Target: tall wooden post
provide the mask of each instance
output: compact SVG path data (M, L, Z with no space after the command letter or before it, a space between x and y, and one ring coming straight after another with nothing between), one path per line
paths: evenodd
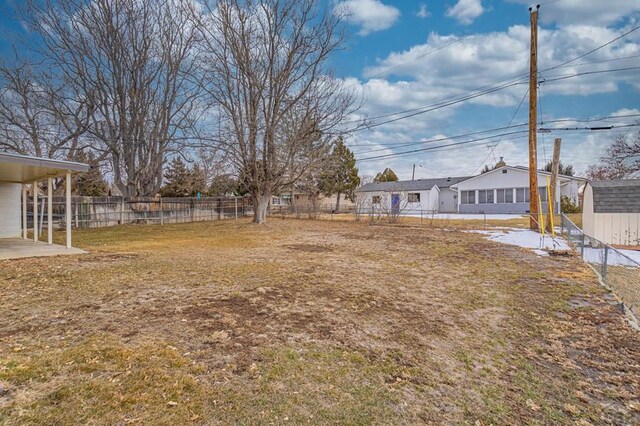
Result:
M555 207L556 191L557 183L557 179L559 172L560 155L561 139L557 137L554 142L553 156L552 163L552 168L550 182L550 200L548 200L548 203L553 203L553 211L555 214L558 210ZM551 216L549 213L547 216L546 226L551 232Z
M540 6L538 4L535 11L529 8L530 14L531 33L530 50L530 76L529 99L529 166L530 188L530 229L537 230L539 229L537 222L538 212L538 193L537 170L537 70L537 49L538 27L538 10Z

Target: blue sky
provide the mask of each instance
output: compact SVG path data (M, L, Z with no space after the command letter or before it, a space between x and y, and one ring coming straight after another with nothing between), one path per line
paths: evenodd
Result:
M330 59L335 74L362 96L363 105L354 119L391 114L448 100L477 88L504 81L528 73L529 43L529 4L527 0L459 0L437 1L402 0L327 0L327 8L345 16L349 38L346 47ZM361 175L373 175L389 166L403 179L410 178L413 163L419 164L416 177L456 176L474 174L485 164L493 164L502 156L509 165L527 165L528 152L526 134L506 135L497 144L500 131L473 137L442 141L448 137L527 122L528 108L526 77L521 83L491 94L377 127L356 132L346 140L356 154ZM640 2L636 0L551 0L540 2L539 66L541 70L555 66L597 47L640 25ZM585 123L559 120L640 114L640 69L600 73L540 84L539 121L551 122L544 127L584 127ZM630 129L624 128L613 132L559 131L539 135L538 155L540 167L549 159L554 137L563 137L562 160L583 173L588 165L595 163L616 135L625 133ZM564 67L539 73L542 81L578 73L640 67L640 29L616 42ZM25 30L15 18L16 0L0 0L0 57L11 61L11 46ZM374 160L364 158L464 141L482 136L497 136L489 140ZM638 122L640 116L611 119L606 124L621 125ZM440 138L441 142L415 143ZM371 124L384 120L371 118Z
M350 38L347 48L332 59L337 76L347 79L364 97L364 107L359 111L360 117L372 117L420 107L528 72L529 36L529 2L521 0L456 0L444 1L345 0L331 3L342 13L346 13ZM527 81L483 97L355 133L348 141L360 160L369 157L456 142L462 139L397 147L398 143L437 139L505 126L514 116L512 124L525 123L528 119ZM592 2L577 0L540 1L539 69L543 70L560 64L599 46L640 25L640 2L633 0L615 0ZM563 120L640 114L640 70L629 70L594 74L539 84L539 121ZM528 152L526 135L505 136L496 147L497 138L454 147L374 160L358 161L361 174L372 175L386 167L394 169L402 179L410 178L413 163L422 164L417 169L417 177L429 177L473 174L485 164L492 165L501 155L510 164L527 165ZM624 128L613 132L559 131L538 135L538 158L541 167L549 159L554 137L563 138L562 157L564 163L573 164L579 172L584 172L588 164L595 163L616 135L625 133L630 129ZM614 43L564 67L540 73L541 81L581 73L640 66L640 29ZM622 117L608 121L608 125L634 124L640 117ZM585 123L565 121L547 124L543 127L584 127ZM524 96L524 101L514 117L517 107Z

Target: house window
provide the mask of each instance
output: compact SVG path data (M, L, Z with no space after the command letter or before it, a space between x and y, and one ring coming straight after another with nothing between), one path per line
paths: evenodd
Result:
M516 201L519 203L529 202L530 201L530 197L529 188L517 188L516 193Z
M513 203L513 189L511 188L507 189L505 189L505 203Z
M372 196L372 204L380 204L381 200L381 196L377 195L373 195L375 196Z
M475 191L473 190L471 191L461 191L460 202L462 204L475 204Z
M498 189L497 192L497 203L505 203L505 189Z
M479 190L478 192L479 204L493 204L494 202L494 191L495 190L492 189L488 190Z
M420 201L420 193L408 193L408 202L411 203L419 203Z

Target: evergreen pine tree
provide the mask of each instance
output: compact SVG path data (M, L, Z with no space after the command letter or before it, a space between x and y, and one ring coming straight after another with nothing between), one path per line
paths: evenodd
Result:
M160 191L161 196L166 197L180 197L189 196L191 191L191 179L190 172L183 161L179 157L175 157L172 161L168 169L164 175L165 182Z
M384 168L386 169L382 172L377 174L374 179L374 182L394 182L399 180L397 176L393 170L389 168Z
M565 166L560 160L559 165L559 174L569 176L573 176L576 174L572 165L567 165ZM552 171L552 161L550 160L545 166L543 170L550 172Z
M206 177L203 169L196 163L190 172L190 195L195 197L198 193L203 194L207 193L206 192Z
M340 205L340 199L343 194L348 198L353 201L355 196L354 192L360 182L357 169L355 156L345 145L341 137L336 143L334 148L328 160L326 168L320 176L319 188L325 196L329 196L336 194L337 198L335 211L339 211Z

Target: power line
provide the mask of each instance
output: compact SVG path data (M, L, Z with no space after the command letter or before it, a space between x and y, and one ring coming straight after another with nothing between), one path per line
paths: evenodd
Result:
M414 108L379 115L371 117L366 117L366 119L372 120L404 114L422 110L446 103L450 100L458 99L460 96L476 92L482 92L486 90L492 90L487 94L496 91L496 90L491 89L498 85L496 88L500 89L513 86L513 83L520 83L525 77L521 77L516 79L506 79L499 82L489 84L465 91L459 93L453 96L441 98L433 103ZM362 120L354 120L346 121L345 123L361 122Z
M619 58L615 58L603 60L586 62L575 64L559 66L555 67L556 69L560 68L575 67L579 66L592 65L606 63L622 61L631 59L640 58L640 54L636 55L632 55L624 57Z
M492 148L490 152L479 167L475 170L473 174L475 175L480 168L485 164L488 159L494 152L496 148L500 143L506 131L506 128L505 131L500 137L497 142ZM515 118L518 113L520 108L522 105L524 100L527 96L529 92L529 89L527 88L517 107L508 124L507 127L509 127ZM529 123L524 123L525 126Z
M499 131L505 131L509 129L522 127L527 125L527 123L511 124L528 93L528 90L522 98L518 107L508 126L481 130L447 137L417 141L404 141L397 144L393 143L381 144L383 143L376 144L384 147L365 151L356 152L355 155L360 155L405 147L449 140L454 139ZM640 117L640 114L624 114L624 115L596 117L581 119L558 119L538 122L538 125L561 122L584 122L584 123L601 121L613 119L635 117ZM356 145L352 144L349 146L369 146L367 145ZM492 154L490 153L487 158Z
M627 124L623 125L600 126L590 127L577 127L555 128L540 128L539 131L542 132L567 131L572 131L583 130L594 131L611 130L625 128L640 127L640 124Z
M561 67L591 54L619 40L623 38L637 30L640 29L640 26L636 26L630 30L611 40L587 52L560 64L543 70L543 71L547 71Z
M386 74L391 71L405 66L412 62L416 61L436 52L445 49L445 48L462 41L470 37L472 35L468 35L457 39L431 50L405 62L383 70L379 72L368 77L369 80L375 78L379 77Z
M494 92L500 90L517 85L522 79L529 74L520 74L513 78L504 80L464 92L456 96L481 90L488 87L499 85L497 88L484 91L476 95L465 97L454 102L447 102L448 98L441 99L439 102L444 104L435 108L437 103L407 110L380 115L368 118L373 119L384 118L397 115L410 113L415 111L416 113L370 125L356 128L351 131L359 131L375 127L408 118L458 103ZM639 29L640 26L638 26L599 46L560 64L540 70L540 73L560 68L575 61L591 54L617 41ZM554 79L546 79L542 82L551 82L585 75L609 72L624 71L636 69L640 69L640 67L630 67L611 70L596 71L573 74ZM362 121L360 120L353 120L345 123Z
M377 159L392 157L410 154L419 152L428 151L436 148L440 148L444 147L461 145L479 141L483 141L492 139L497 137L500 135L494 135L486 137L478 138L442 146L422 148L408 151L404 151L399 153L395 153L363 158L357 161L367 161ZM506 133L506 135L511 135L527 133L527 130L522 130Z
M387 120L369 125L353 130L354 131L369 129L409 118L429 112L440 109L488 94L501 90L505 88L523 84L519 82L515 83L512 83L471 95L439 104L427 109L423 109L403 116ZM396 116L397 114L391 114Z
M413 150L370 157L366 157L358 160L359 161L365 161L376 160L386 158L390 158L420 152L429 151L463 145L475 142L489 140L498 137L498 135L491 136L458 142L450 144ZM567 128L568 131L575 130L591 130L615 132L618 128L635 127L640 127L640 124L629 125L621 126L610 129L594 128L596 129L586 128L581 128L573 129ZM507 139L505 140L512 140L521 139L529 131L524 130L522 131L516 131L507 133L504 135L509 135L522 134L522 137ZM558 130L564 130L563 128Z
M527 124L518 124L518 125L502 127L490 129L483 130L447 137L410 142L404 142L403 144L394 146L391 148L398 148L422 144L438 142L466 137L473 136L485 133L489 133L501 130L505 131L511 128L521 127ZM366 154L374 152L383 151L390 148L386 147L355 153L358 155Z
M634 66L636 67L631 67L612 69L607 70L591 71L584 72L567 75L561 76L554 78L549 78L551 79L546 78L541 81L541 83L546 83L558 81L567 79L586 75L599 74L614 72L620 72L640 69L640 66Z

